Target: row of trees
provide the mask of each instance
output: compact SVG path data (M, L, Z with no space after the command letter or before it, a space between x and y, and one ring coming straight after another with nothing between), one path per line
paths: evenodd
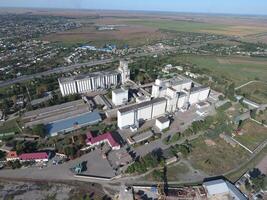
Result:
M141 158L140 158L127 168L126 173L131 173L129 174L136 173L144 173L150 169L157 167L160 163L162 165L164 164L164 160L161 157L154 153L150 153L145 156Z

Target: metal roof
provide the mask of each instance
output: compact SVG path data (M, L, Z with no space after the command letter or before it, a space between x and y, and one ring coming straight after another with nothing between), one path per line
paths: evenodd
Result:
M237 200L244 200L248 199L244 196L244 194L239 191L235 186L228 181L221 179L217 179L219 180L207 181L209 182L204 182L203 185L207 190L209 195L213 195L228 194L234 199Z
M162 116L162 117L157 118L158 121L162 123L168 122L170 120L166 117Z
M97 112L90 112L83 114L79 115L69 118L62 120L57 121L47 124L46 127L47 133L50 135L61 132L68 132L81 127L98 123L99 122L102 120L100 114Z

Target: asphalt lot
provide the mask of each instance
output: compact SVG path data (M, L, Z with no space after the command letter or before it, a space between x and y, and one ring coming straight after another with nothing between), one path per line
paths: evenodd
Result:
M86 154L86 156L83 161L87 161L87 166L86 164L87 169L84 173L83 171L82 174L90 176L106 177L110 178L115 176L115 174L107 159L104 159L102 156L101 150L93 150L95 151L88 153L90 154Z
M102 158L101 150L95 150L78 158L59 165L45 167L41 169L37 167L32 167L12 170L12 169L8 170L4 169L5 170L0 170L0 178L26 179L47 180L47 181L52 180L74 180L74 174L69 170L79 163L87 161L87 171L83 172L83 174L104 177L113 177L114 173L107 160Z

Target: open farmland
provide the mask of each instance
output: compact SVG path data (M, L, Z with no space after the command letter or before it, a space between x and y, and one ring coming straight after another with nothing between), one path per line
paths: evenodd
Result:
M253 151L255 148L266 140L267 140L267 128L258 124L257 123L250 120L248 121L246 121L242 129L242 135L239 135L235 136L235 139L239 141L240 143L244 145L248 148Z
M107 43L114 43L120 46L127 44L133 46L148 44L154 41L156 41L169 36L165 33L161 32L155 28L135 25L127 26L120 27L115 30L103 31L97 31L94 25L89 25L80 28L64 32L58 33L54 33L46 36L42 39L54 42L73 43L73 44L78 43L89 43L93 45L102 46Z
M181 21L183 20L129 20L128 22L129 24L142 25L149 27L176 31L193 32L201 32L217 34L228 35L243 36L251 34L266 32L267 31L267 27L247 25L238 25L220 24L204 22L200 22L187 20Z
M196 65L196 67L209 69L213 73L219 76L224 76L236 83L237 86L245 83L249 81L257 79L265 81L267 76L267 59L265 58L239 57L228 57L206 56L202 56L191 55L187 56L178 56L178 58L185 62L191 63Z
M243 162L248 159L249 153L240 146L233 147L220 138L213 140L215 144L213 145L207 145L205 142L205 138L200 138L192 141L193 148L192 152L189 157L189 160L192 164L195 169L198 169L210 175L215 175L222 174L238 166Z

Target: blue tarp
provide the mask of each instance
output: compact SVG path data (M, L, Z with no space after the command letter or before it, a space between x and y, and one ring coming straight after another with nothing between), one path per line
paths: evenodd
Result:
M53 122L46 125L46 129L47 133L51 136L56 135L59 133L65 133L82 127L98 123L99 122L102 120L100 114L97 112L90 112L83 114L73 117L58 121Z

